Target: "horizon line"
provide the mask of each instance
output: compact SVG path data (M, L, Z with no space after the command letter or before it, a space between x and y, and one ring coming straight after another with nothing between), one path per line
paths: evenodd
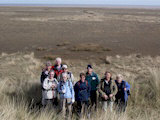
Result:
M18 7L23 6L21 7L25 6L28 7L26 6L31 7L112 7L119 8L117 7L124 8L122 7L127 8L160 8L160 5L139 5L123 4L51 4L47 3L49 4L37 3L39 4L35 3L5 3L7 4L2 3L2 5L0 2L0 6L7 6L5 7L9 6L10 7L15 6L13 7L18 6Z

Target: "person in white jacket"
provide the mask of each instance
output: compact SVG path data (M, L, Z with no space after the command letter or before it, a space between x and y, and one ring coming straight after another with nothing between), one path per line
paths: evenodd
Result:
M54 77L55 74L54 71L50 71L49 74L49 76L44 80L43 85L43 90L44 88L43 93L43 99L42 104L44 107L49 103L55 104L54 103L55 101L57 96L57 92L58 82Z

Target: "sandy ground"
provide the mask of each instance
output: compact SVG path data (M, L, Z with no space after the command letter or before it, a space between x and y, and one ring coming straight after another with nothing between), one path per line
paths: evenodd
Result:
M5 52L9 53L20 52L28 52L33 51L37 57L49 59L53 59L58 56L68 59L85 59L100 60L107 55L114 56L118 54L121 55L138 54L155 56L160 55L160 10L146 9L134 9L94 8L65 8L43 7L0 7L0 53Z

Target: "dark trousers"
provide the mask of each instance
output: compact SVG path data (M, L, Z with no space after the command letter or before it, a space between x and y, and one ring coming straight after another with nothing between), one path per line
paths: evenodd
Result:
M77 110L79 111L77 111L80 117L82 117L89 114L89 102L87 101L77 101Z
M117 111L120 112L118 113L125 112L127 106L127 102L125 102L125 101L120 99L116 99L115 103L116 103L117 107Z
M97 106L97 94L96 90L94 90L90 92L90 97L91 103L91 107L95 107L96 110Z
M55 99L44 99L43 102L43 107L47 107L45 106L51 107L52 105L52 108L55 104Z

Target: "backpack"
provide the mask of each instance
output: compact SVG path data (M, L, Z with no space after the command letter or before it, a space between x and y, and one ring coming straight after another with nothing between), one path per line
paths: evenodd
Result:
M70 82L72 81L68 80L67 80L69 88L71 88ZM62 86L62 81L58 84L60 84L60 90Z
M71 75L72 73L71 72L67 72L67 75L68 73L71 79Z
M88 81L85 81L87 88L88 86ZM79 80L77 84L78 84L79 87L80 85L80 81Z

